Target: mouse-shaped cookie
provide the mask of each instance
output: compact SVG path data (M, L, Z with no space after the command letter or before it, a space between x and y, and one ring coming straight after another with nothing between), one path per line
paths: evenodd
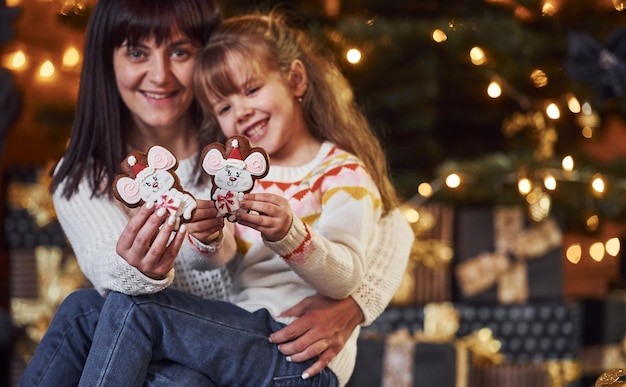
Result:
M204 171L211 177L212 185L212 198L216 204L219 214L232 222L236 221L236 212L239 208L239 203L243 198L244 193L250 192L254 185L255 180L265 177L269 170L269 158L267 152L261 147L252 147L248 139L242 136L234 136L227 139L225 144L215 142L208 145L203 149L201 164Z
M131 208L137 207L145 203L154 203L157 210L162 208L166 210L177 231L181 221L190 220L197 205L195 198L181 187L179 176L174 172L179 162L170 151L160 146L154 146L149 149L147 154L140 152L133 152L128 155L121 164L122 173L116 177L113 183L113 191L116 198Z

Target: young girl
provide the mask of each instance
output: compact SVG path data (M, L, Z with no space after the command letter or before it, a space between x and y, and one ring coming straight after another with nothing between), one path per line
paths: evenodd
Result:
M292 320L282 313L316 292L334 299L348 298L364 282L369 265L366 253L376 248L387 229L381 229L379 220L398 205L395 193L388 179L385 157L363 114L355 107L348 84L331 61L321 56L310 39L301 31L289 28L280 15L244 15L224 22L211 37L207 46L199 53L194 72L195 93L207 117L206 130L221 131L223 136L243 135L270 154L270 172L244 199L235 224L227 223L221 239L209 246L195 240L195 247L206 255L200 266L217 268L227 264L234 275L229 299L236 305L208 301L196 303L172 290L138 298L111 293L104 305L81 381L85 385L140 385L147 365L151 361L167 358L204 373L217 385L320 385L329 386L346 384L354 366L358 328L353 331L346 345L321 373L312 377L305 372L310 363L294 363L266 339L268 335ZM400 221L390 226L401 233L405 230ZM239 254L233 255L229 248L236 241ZM133 369L128 369L128 355L132 354ZM189 344L189 337L206 337ZM405 234L407 249L412 241L409 235Z

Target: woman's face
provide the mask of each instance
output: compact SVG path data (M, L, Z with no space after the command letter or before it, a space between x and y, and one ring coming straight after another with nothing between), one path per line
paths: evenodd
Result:
M173 33L170 40L162 42L160 46L156 45L154 39L145 40L133 48L125 42L113 53L113 65L117 86L121 97L131 114L136 125L147 128L170 128L185 122L191 104L193 100L192 75L194 63L198 49L198 44L178 33Z

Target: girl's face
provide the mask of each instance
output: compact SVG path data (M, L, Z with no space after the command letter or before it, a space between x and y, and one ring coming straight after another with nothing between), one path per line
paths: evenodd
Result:
M273 165L296 165L309 160L301 160L305 155L302 151L302 146L308 146L313 140L304 122L301 109L292 90L283 75L276 71L268 71L262 67L240 61L231 60L229 63L235 82L239 87L239 91L221 98L213 96L209 98L214 113L225 136L242 135L248 138L254 146L259 146L265 149L270 156Z
M157 128L169 128L182 122L186 118L193 99L193 91L191 85L192 73L194 62L198 48L197 44L179 33L173 33L170 40L157 46L154 39L146 40L133 47L128 46L127 41L115 50L113 56L113 65L117 86L121 97L130 112L134 122L138 127Z

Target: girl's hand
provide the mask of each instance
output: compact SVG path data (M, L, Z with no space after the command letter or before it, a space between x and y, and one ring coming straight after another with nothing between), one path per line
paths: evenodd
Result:
M237 222L252 228L260 232L265 239L271 241L278 241L285 237L291 225L293 216L291 208L287 199L278 195L265 193L257 194L245 194L244 199L240 204L240 210L237 211Z
M351 297L341 300L334 300L318 294L306 298L291 308L283 312L280 316L287 317L298 317L293 322L269 336L271 341L279 345L279 351L290 358L294 362L301 362L318 356L315 363L310 366L304 373L311 377L315 375L325 368L328 364L339 352L343 347L356 327L363 321L364 317L359 307Z
M191 221L186 223L187 231L191 234L198 240L203 243L208 244L216 239L224 226L224 219L222 216L218 216L218 211L215 205L215 202L211 200L197 200L197 207Z
M174 266L174 261L184 240L185 232L185 225L181 226L172 241L168 244L171 234L174 229L174 225L164 208L154 211L154 204L150 203L142 206L131 218L119 238L116 247L116 253L147 276L156 279L164 279Z

